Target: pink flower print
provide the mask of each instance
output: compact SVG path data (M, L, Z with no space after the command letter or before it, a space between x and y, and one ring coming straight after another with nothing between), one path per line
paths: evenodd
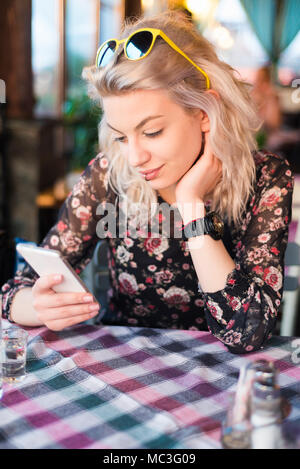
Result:
M62 221L60 220L57 225L57 228L59 232L63 232L68 226Z
M165 293L163 297L167 304L172 305L176 307L186 304L190 301L190 297L186 291L186 290L173 286L172 287L168 289Z
M91 208L90 206L84 207L85 206L81 206L77 208L76 213L76 217L80 219L81 223L81 230L83 231L87 230L88 226L88 223L91 217Z
M100 160L100 166L102 169L106 169L108 166L108 159L106 157L102 157Z
M275 186L270 189L266 191L264 195L262 197L259 204L259 208L262 209L266 208L267 209L272 209L281 199L282 192L281 191L280 187Z
M62 246L66 251L67 253L78 252L81 245L81 239L78 237L74 235L74 234L71 230L67 230L69 231L63 233L60 238Z
M232 345L240 343L240 342L242 335L243 334L231 330L224 334L224 342L228 345Z
M162 270L164 271L156 272L155 275L155 279L158 284L170 283L170 282L173 277L173 273L168 270Z
M263 233L258 236L258 241L261 243L267 243L271 236L269 233Z
M125 294L134 295L138 290L138 286L135 277L125 272L124 272L120 274L118 279L119 281L120 292Z
M263 280L269 285L273 288L274 291L278 291L282 286L282 282L283 280L281 272L276 268L274 266L270 266L264 270Z

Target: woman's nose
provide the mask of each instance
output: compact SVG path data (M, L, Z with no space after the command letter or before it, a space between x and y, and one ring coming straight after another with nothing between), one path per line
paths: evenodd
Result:
M149 152L144 148L136 142L133 142L129 144L128 149L128 161L131 166L136 167L143 167L143 166L151 157Z

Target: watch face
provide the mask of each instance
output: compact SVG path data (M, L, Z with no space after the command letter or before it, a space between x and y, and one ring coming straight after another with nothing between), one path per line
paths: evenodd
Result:
M224 224L222 220L219 215L215 212L212 212L208 215L210 215L211 227L213 232L211 234L213 238L217 240L222 238L224 231Z

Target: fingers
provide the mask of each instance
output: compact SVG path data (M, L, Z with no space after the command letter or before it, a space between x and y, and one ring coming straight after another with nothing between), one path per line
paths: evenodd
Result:
M77 316L81 316L90 315L94 313L99 311L100 307L99 303L93 303L89 305L81 305L83 304L75 305L65 305L61 307L49 309L45 309L38 313L38 319L45 321L63 319L74 318Z
M95 301L93 295L87 292L75 293L71 292L63 293L57 293L52 289L54 285L59 284L63 279L61 275L49 275L40 277L36 282L33 288L33 306L36 312L37 318L50 329L55 330L60 330L64 328L87 320L97 315L99 311L100 307L99 303Z
M48 309L55 308L59 308L68 305L76 305L80 304L83 305L91 303L94 299L92 295L87 293L57 293L51 294L46 293L34 295L34 307L37 309L45 308Z
M49 275L47 276L43 276L38 279L33 287L34 305L36 309L47 308L53 308L60 307L66 305L73 305L83 303L83 304L90 303L94 300L93 295L87 292L80 292L76 293L70 292L57 293L52 290L52 286L59 284L63 280L61 275L57 276L53 275Z
M52 320L46 322L45 324L48 328L49 329L55 331L60 331L66 328L80 323L88 320L94 317L98 314L98 310L95 314L95 311L94 313L76 316L64 319Z
M50 292L48 291L52 289L52 287L62 282L63 278L61 274L58 274L54 275L46 275L41 277L36 281L34 286L33 289L33 293L35 294L39 294L45 292Z
M64 305L63 307L59 308L42 309L37 312L37 318L45 325L52 330L61 330L72 325L74 325L90 319L96 316L99 312L101 305L98 303L90 303L92 304L81 305Z

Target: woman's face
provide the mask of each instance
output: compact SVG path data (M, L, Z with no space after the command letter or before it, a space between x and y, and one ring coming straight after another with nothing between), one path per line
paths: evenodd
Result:
M167 93L160 90L140 90L120 95L115 95L103 98L103 107L107 123L112 130L114 139L119 142L121 150L131 166L142 172L159 169L144 176L153 189L158 190L175 187L178 180L185 174L195 161L201 150L202 138L201 128L203 120L203 114L200 110L197 114L187 114L182 107L175 103L168 97Z

